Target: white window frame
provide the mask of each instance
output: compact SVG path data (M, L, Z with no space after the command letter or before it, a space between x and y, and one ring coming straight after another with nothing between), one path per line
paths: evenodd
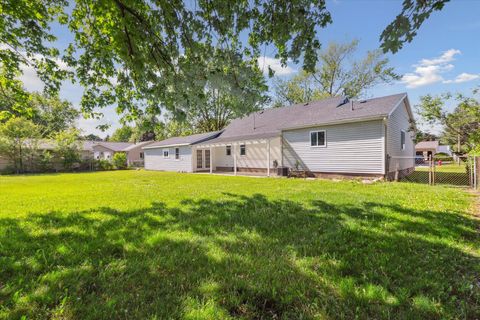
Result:
M167 148L163 148L165 149L162 149L163 158L166 159L168 159L170 154L169 151L169 149ZM165 154L166 152L166 156Z
M175 147L174 150L174 156L175 160L179 161L180 159L180 149L179 147ZM178 151L178 158L177 155L177 149Z
M246 145L245 143L241 144L240 144L239 148L240 156L244 157L247 156L247 152ZM242 145L244 149L244 154L242 154Z
M232 156L232 147L231 145L227 145L225 151L226 152L225 155L228 156Z
M401 150L405 150L406 148L406 131L402 129L400 132L400 136ZM403 139L403 144L402 141L402 134L404 138Z
M327 146L327 131L325 130L313 130L309 132L310 147L313 148L326 148ZM318 134L319 132L323 132L324 134L324 144L322 145L318 145ZM312 145L312 133L317 133L317 145Z

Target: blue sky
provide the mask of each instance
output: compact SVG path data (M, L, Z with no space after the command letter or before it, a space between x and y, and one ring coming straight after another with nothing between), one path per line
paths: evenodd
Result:
M466 0L454 0L445 6L444 10L434 13L421 28L416 38L397 53L387 55L396 72L403 75L402 81L389 85L380 85L370 90L367 94L372 97L402 92L407 92L413 106L419 101L419 97L426 94L436 94L448 91L455 92L470 93L473 88L480 85L480 45L477 40L480 29L480 20L478 16L480 9L480 1ZM402 1L382 1L332 0L327 2L327 7L332 15L333 23L325 29L318 29L318 37L325 47L330 41L347 42L356 39L360 40L358 56L362 56L368 51L379 47L379 37L382 31L395 17L400 12ZM114 107L104 110L105 117L101 120L81 119L77 125L86 133L95 133L103 137L119 126ZM275 54L274 48L267 48L265 60L277 71L278 77L289 78L302 67L298 65L290 64L284 69L273 58ZM61 89L61 96L78 106L82 95L82 88L78 85L66 83ZM41 90L42 86L32 70L25 69L25 73L22 78L28 90ZM69 32L62 27L54 26L53 31L58 36L58 46L63 47L72 40ZM99 131L94 127L105 123L111 124L111 128L106 132Z

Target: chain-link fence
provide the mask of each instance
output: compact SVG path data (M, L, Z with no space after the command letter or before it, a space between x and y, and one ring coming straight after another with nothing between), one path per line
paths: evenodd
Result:
M391 172L391 176L395 177L394 180L403 181L433 185L445 185L478 188L480 165L480 158L471 156L437 157L431 155L427 157L420 156L412 157L392 157L390 162L395 163L410 164L401 166L401 170L397 172Z

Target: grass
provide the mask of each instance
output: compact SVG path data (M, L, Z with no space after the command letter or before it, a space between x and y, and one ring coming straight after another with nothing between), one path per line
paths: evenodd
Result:
M0 177L0 319L115 319L155 319L172 318L195 319L223 319L228 318L261 319L445 318L474 319L480 317L480 222L471 215L472 196L461 189L405 183L381 183L366 185L350 181L345 182L249 178L134 171Z
M455 186L469 186L470 182L470 178L466 170L466 167L464 163L458 165L454 163L452 164L442 164L441 166L437 165L435 167L435 184L441 184ZM428 183L429 179L429 171L430 169L428 165L423 166L419 166L415 167L415 171L411 174L403 178L405 181L417 183Z

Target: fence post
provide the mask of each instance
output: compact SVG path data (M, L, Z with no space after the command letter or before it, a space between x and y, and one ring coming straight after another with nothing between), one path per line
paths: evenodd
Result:
M473 176L474 186L474 190L477 190L478 186L478 171L478 166L480 163L480 161L478 164L477 161L479 160L475 155L473 158Z
M432 155L429 155L428 158L428 183L431 187L432 183L432 174L433 176L432 167Z

